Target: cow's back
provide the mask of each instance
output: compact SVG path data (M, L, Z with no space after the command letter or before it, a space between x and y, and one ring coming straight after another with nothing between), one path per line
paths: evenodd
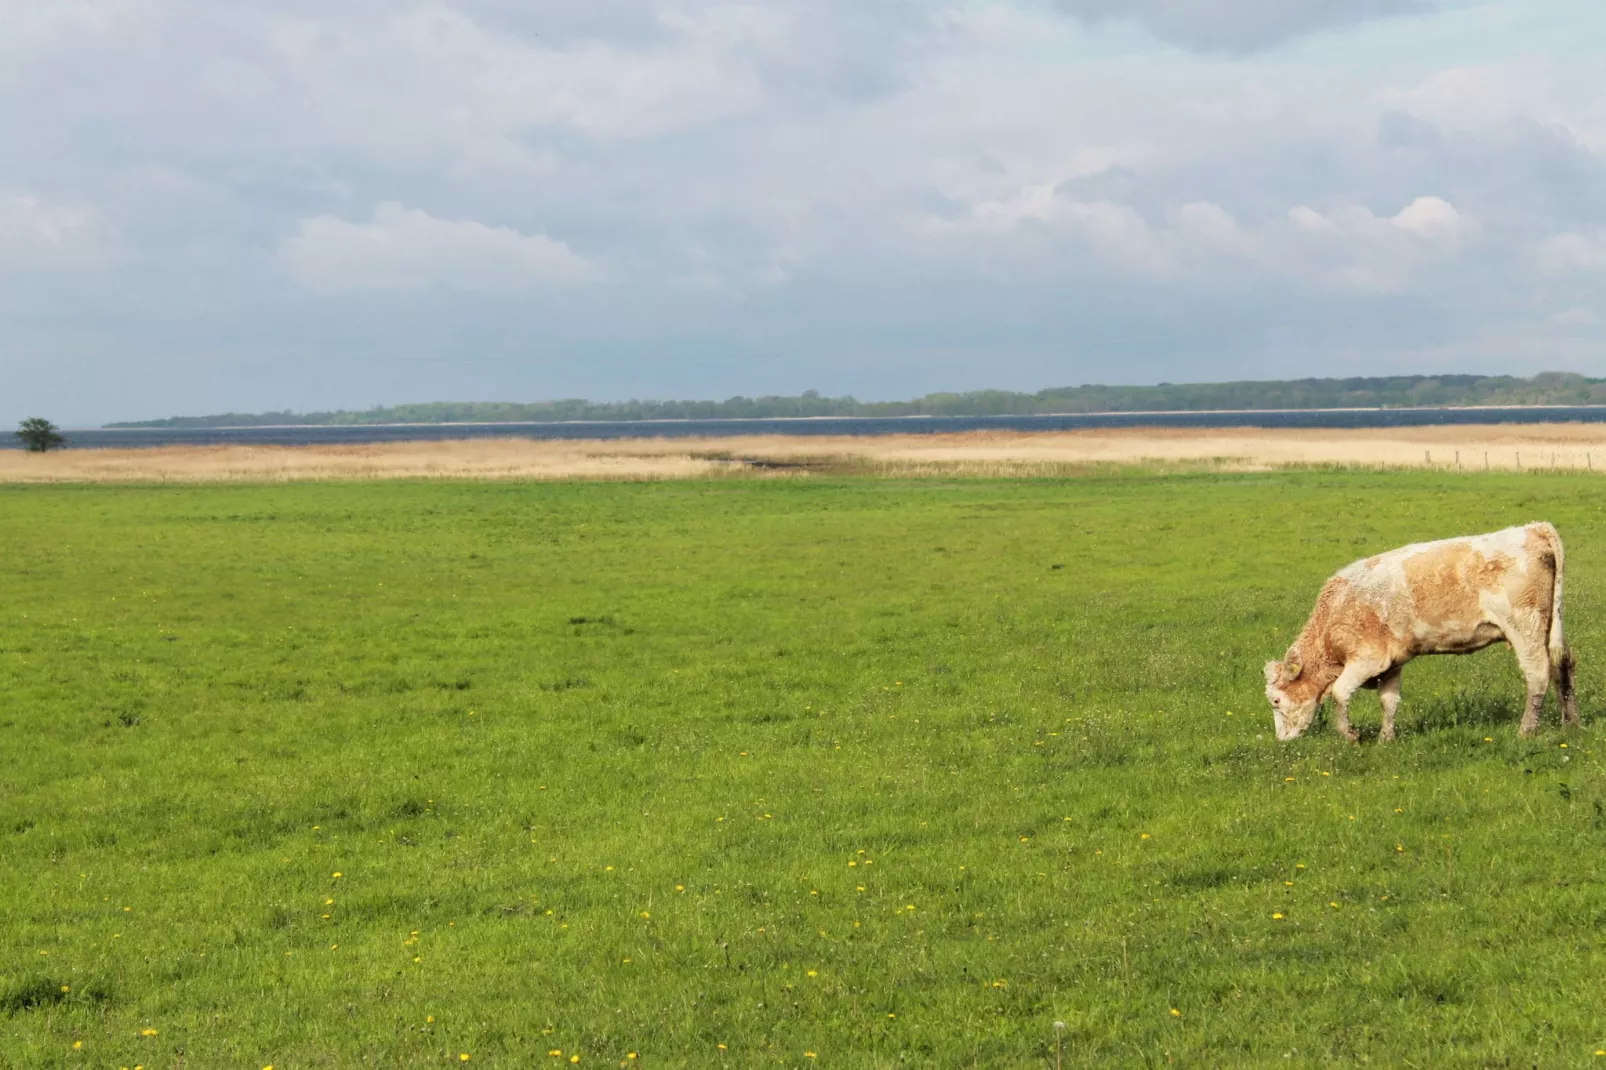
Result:
M1335 576L1350 587L1357 602L1373 610L1393 634L1416 644L1449 641L1477 630L1479 625L1507 616L1512 606L1548 614L1555 555L1548 552L1555 531L1548 526L1536 524L1477 535L1412 544L1351 563Z

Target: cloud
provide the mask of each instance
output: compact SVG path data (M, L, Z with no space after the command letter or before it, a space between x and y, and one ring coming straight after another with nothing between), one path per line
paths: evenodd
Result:
M525 234L507 227L488 226L472 220L448 221L389 201L376 207L370 223L353 223L327 215L304 220L280 248L280 258L290 276L307 289L326 294L442 287L464 291L507 292L537 287L594 281L601 275L597 268L563 243L541 234Z
M1362 206L1350 206L1328 215L1302 204L1290 210L1287 217L1300 238L1293 246L1293 255L1284 260L1283 265L1321 283L1360 290L1390 293L1406 290L1424 271L1439 270L1460 251L1461 243L1477 233L1478 226L1441 197L1419 196L1392 216L1381 217Z
M38 247L63 248L73 243L84 229L86 218L82 211L47 204L32 195L13 194L0 197L0 232L19 245L26 244Z
M1302 34L1360 23L1378 17L1427 12L1432 6L1422 0L1056 0L1056 6L1062 11L1094 23L1119 20L1139 23L1160 39L1190 49L1207 52L1246 53L1265 49Z
M38 270L49 267L68 268L103 264L111 254L106 235L98 232L91 212L83 205L26 194L0 190L0 271Z
M1298 278L1316 285L1386 292L1403 290L1425 268L1453 257L1479 227L1438 196L1419 196L1391 216L1378 216L1364 206L1349 205L1327 215L1303 204L1287 210L1284 221L1268 220L1248 227L1219 204L1208 201L1185 202L1150 219L1130 206L1063 195L1060 184L1036 184L1007 199L980 202L958 217L927 219L922 228L929 233L989 243L993 263L1003 254L1040 269L1045 243L1063 253L1085 253L1108 270L1172 282L1189 277L1214 287L1234 280L1283 287ZM1036 240L1024 245L1017 240L1025 234Z
M1606 228L1593 234L1585 234L1570 232L1551 236L1539 245L1540 260L1550 270L1560 272L1592 272L1606 270Z

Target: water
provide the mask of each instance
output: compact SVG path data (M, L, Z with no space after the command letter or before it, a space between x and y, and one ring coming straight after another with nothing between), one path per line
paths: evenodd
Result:
M1095 428L1152 427L1187 428L1379 428L1442 425L1477 425L1552 422L1606 422L1606 406L1546 407L1287 410L1003 416L860 417L526 423L155 429L94 429L65 431L72 448L119 448L182 445L322 445L476 438L581 439L600 440L649 437L713 437L759 435L863 435L945 433L983 430L1056 431ZM20 446L13 436L3 436L3 446Z

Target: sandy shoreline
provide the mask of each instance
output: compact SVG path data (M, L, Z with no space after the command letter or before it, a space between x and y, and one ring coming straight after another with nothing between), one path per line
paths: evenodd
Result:
M762 436L605 440L476 439L327 446L187 446L57 451L43 456L0 449L0 482L189 482L415 478L511 480L649 480L797 474L813 471L856 471L893 475L1031 475L1065 473L1102 465L1157 464L1255 470L1292 465L1433 468L1462 471L1551 469L1606 470L1606 424L1556 423L1369 429L1133 428L1042 432L997 431L869 436Z

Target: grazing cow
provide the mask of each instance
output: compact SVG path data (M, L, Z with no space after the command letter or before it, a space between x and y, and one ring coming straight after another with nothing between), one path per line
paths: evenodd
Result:
M1382 704L1381 740L1393 740L1403 664L1422 654L1468 654L1502 640L1511 644L1527 685L1527 703L1519 731L1526 736L1537 728L1544 698L1553 680L1557 686L1564 724L1579 723L1573 685L1574 661L1563 637L1563 545L1554 526L1539 522L1487 534L1410 545L1353 563L1325 582L1310 618L1281 661L1268 662L1265 675L1279 741L1297 738L1310 726L1324 697L1334 698L1336 731L1353 742L1359 738L1348 719L1348 702L1359 687L1377 688Z

